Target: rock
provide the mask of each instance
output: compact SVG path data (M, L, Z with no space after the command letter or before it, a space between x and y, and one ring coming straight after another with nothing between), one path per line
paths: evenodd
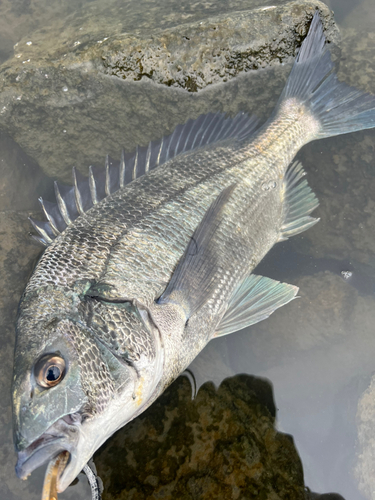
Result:
M217 391L210 382L201 388L195 400L191 400L191 391L187 379L180 378L144 413L121 430L98 451L94 458L98 473L104 483L103 500L128 499L136 500L149 499L197 499L202 500L215 498L246 499L305 499L302 467L291 437L276 431L274 427L276 413L271 386L267 381L244 375L225 380Z
M346 500L339 494L335 493L317 494L319 493L308 492L306 495L306 500Z
M15 48L14 57L7 59L0 68L0 125L41 167L46 175L71 183L71 168L74 164L85 174L90 164L102 164L106 153L119 160L122 146L128 151L171 132L177 124L202 113L222 110L232 115L240 111L247 111L265 117L264 111L270 112L285 81L288 69L281 64L291 60L305 35L316 6L319 6L330 40L337 40L337 31L328 8L318 1L300 0L270 9L245 10L245 3L239 4L236 13L197 17L195 13L188 23L181 11L163 28L153 26L148 31L128 28L128 33L119 33L117 24L110 37L105 18L96 26L90 17L82 27L80 14L74 20L68 16L65 25L59 18L54 26L56 33L51 37L51 28L44 27L20 40ZM228 79L227 86L210 85ZM250 71L257 67L266 67L265 71ZM252 78L245 82L241 75L248 75ZM185 92L204 88L204 92ZM129 11L130 18L135 14Z
M331 13L325 5L318 3L296 1L279 6L271 6L238 13L224 14L201 21L157 32L148 37L129 35L108 44L103 50L102 57L106 73L127 80L139 80L146 77L157 83L180 87L193 93L213 83L225 82L241 73L289 61L295 54L308 30L308 23L315 8L319 6L325 27L327 39L331 42L338 40L338 32Z

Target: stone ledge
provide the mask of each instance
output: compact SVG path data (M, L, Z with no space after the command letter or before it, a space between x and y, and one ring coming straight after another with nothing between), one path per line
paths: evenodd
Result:
M145 77L157 83L182 88L194 93L210 84L225 82L241 73L286 62L295 55L307 33L314 12L318 7L324 26L327 39L331 43L338 41L338 30L334 22L332 13L327 6L320 2L307 0L290 2L280 6L272 6L246 11L212 17L206 20L157 32L146 38L141 36L123 35L103 48L102 58L105 73L126 80L139 80Z

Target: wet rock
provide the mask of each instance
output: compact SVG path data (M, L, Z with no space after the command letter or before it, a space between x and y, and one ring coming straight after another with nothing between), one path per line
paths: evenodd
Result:
M337 41L338 33L331 12L324 4L296 1L280 6L270 6L244 12L221 15L202 21L169 29L147 37L126 36L112 42L103 50L102 57L106 73L127 80L139 80L146 77L157 83L178 87L194 92L214 83L225 82L243 72L285 62L294 56L308 30L308 22L316 6L320 7L327 37L330 42Z
M209 44L218 39L226 46L244 42L248 45L248 38L257 33L267 42L266 47L276 41L269 35L285 33L280 42L287 45L298 35L298 31L306 29L303 10L319 7L326 20L326 28L329 37L337 37L337 32L325 3L317 1L304 0L289 2L282 0L275 0L270 7L264 7L263 0L230 0L226 1L193 3L183 0L177 4L172 0L166 0L161 4L152 5L146 0L141 0L135 4L118 0L110 0L104 3L99 0L92 0L89 5L82 1L68 0L62 3L57 0L41 0L32 3L28 0L4 0L0 7L1 16L0 21L1 32L8 44L13 41L15 56L32 63L41 58L51 61L63 60L80 62L100 58L103 53L114 54L122 46L126 49L131 39L138 40L140 47L133 48L135 52L147 50L152 40L157 41L164 32L167 38L160 44L161 50L165 49L165 43L168 39L172 48L170 53L173 64L177 54L189 52L192 47L178 47L173 42L173 38L181 39L181 28L194 33L190 46L194 46L200 51L203 32L213 29L210 24L217 22L217 33L213 38L208 32L204 41ZM245 24L250 12L253 19L260 22L259 26ZM271 22L271 33L265 32L261 25ZM291 35L291 21L295 23L296 33ZM249 32L241 34L238 29L251 27ZM275 32L275 20L280 29ZM280 56L284 52L277 47ZM228 23L227 27L223 22L224 18ZM255 44L263 46L259 40Z
M195 400L191 400L191 391L186 379L179 378L147 411L116 434L95 454L95 462L100 476L104 483L103 500L128 499L203 499L220 498L243 499L304 499L303 470L291 437L276 431L274 425L276 412L271 387L267 381L244 375L240 375L224 381L217 391L212 384L203 385Z
M12 136L28 155L35 159L47 175L71 183L71 166L76 165L85 174L89 164L102 164L106 152L118 160L123 146L128 151L171 132L177 124L202 113L223 110L232 115L239 111L248 111L263 116L262 111L275 102L289 70L280 63L291 61L307 30L316 6L319 6L328 36L332 41L337 39L337 32L329 9L319 2L300 0L270 9L246 10L250 5L243 3L236 13L209 16L197 17L195 12L189 23L180 10L180 17L173 17L164 29L155 26L147 31L128 28L128 33L119 33L117 23L110 37L106 17L95 27L91 18L82 26L82 17L78 14L76 19L57 20L54 27L61 37L51 36L51 27L46 27L24 37L14 49L14 57L8 59L0 68L0 127ZM243 75L250 75L249 81L236 82ZM210 85L227 79L227 86ZM259 67L266 68L263 72L250 70ZM185 92L204 88L204 92Z
M342 496L336 493L331 493L321 494L310 492L309 491L306 495L306 500L345 500Z

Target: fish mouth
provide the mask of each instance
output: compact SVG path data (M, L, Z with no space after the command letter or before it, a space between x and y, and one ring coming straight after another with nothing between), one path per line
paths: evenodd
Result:
M45 464L58 456L60 452L65 451L66 447L62 444L63 438L58 436L45 436L43 435L28 447L24 450L18 453L18 460L16 466L16 474L21 479L25 479L37 468Z
M70 465L71 458L74 453L78 442L79 434L77 425L68 424L64 418L61 418L50 427L47 431L34 441L26 448L18 452L18 458L15 470L18 477L25 480L35 469L48 463L56 458L61 452L65 451L69 452L70 456L64 470Z

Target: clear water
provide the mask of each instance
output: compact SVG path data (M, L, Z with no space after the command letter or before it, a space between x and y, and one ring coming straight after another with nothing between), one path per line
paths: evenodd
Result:
M367 131L308 144L298 155L308 174L309 183L322 203L315 213L322 221L307 232L274 247L255 272L300 286L300 299L279 310L268 320L249 329L211 342L190 367L199 383L213 381L218 386L224 378L242 373L268 380L276 403L278 431L292 435L303 465L305 485L314 493L338 493L347 500L375 499L375 450L370 439L375 433L374 389L371 383L375 368L375 307L375 226L373 194L375 186L375 131ZM95 85L89 69L83 87L79 87L63 66L51 66L49 73L43 73L47 64L39 66L44 78L52 78L57 85L46 96L51 100L52 116L43 115L43 106L35 106L41 86L35 73L28 73L28 58L33 62L33 50L45 51L46 57L60 44L63 52L67 40L94 42L95 36L101 40L111 33L135 32L143 33L155 26L170 27L182 19L188 22L215 14L250 8L242 2L185 2L176 7L175 2L120 2L78 1L47 3L16 0L0 3L0 71L7 73L15 56L19 54L24 70L20 71L22 86L3 87L0 93L1 127L10 134L0 133L0 211L0 267L3 289L0 301L2 323L0 359L0 484L1 500L40 499L44 470L36 471L26 483L18 480L14 474L15 455L12 442L10 395L15 315L19 297L40 252L40 248L29 241L27 216L37 211L36 196L51 194L52 181L33 160L22 151L20 143L50 176L66 179L73 163L83 170L91 163L100 163L107 151L117 157L124 144L129 150L138 142L144 144L201 112L221 110L233 113L241 109L265 117L271 111L287 68L245 76L195 95L171 88L158 88L146 82L112 84L118 108L107 111L113 114L113 129L104 129L95 113L95 103L105 98ZM372 0L330 0L343 36L339 78L374 93L375 52L374 9ZM85 499L91 496L84 479L63 493L60 498ZM81 122L73 114L86 114L90 128L75 130ZM166 400L172 401L179 385L174 385L167 391ZM68 149L64 141L70 141L72 154L54 161ZM20 96L25 107L12 107L12 117L6 115ZM178 404L189 405L189 392L185 391L186 401ZM251 5L266 6L266 2L259 0ZM343 277L345 270L353 274L348 280ZM21 113L30 128L23 128ZM253 90L263 88L263 92L254 96Z

